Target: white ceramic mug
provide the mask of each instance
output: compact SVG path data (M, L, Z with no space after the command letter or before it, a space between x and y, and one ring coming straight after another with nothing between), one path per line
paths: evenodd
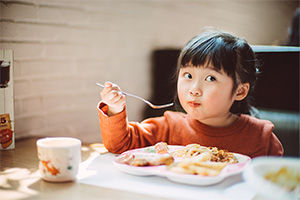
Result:
M80 161L81 163L81 142L79 139L68 137L49 137L47 138L43 138L36 141L37 146L39 162L39 169L41 176L41 178L47 181L56 182L60 182L71 181L75 180L78 172Z

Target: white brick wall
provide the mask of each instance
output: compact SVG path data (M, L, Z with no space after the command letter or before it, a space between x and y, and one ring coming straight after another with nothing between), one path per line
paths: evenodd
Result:
M85 142L97 142L101 140L96 107L99 97L100 90L94 83L98 81L103 82L107 80L115 81L125 90L146 97L150 94L150 79L149 74L151 63L150 58L152 50L169 47L180 48L193 36L200 32L204 26L214 26L234 33L245 38L252 44L271 44L284 42L286 38L292 15L298 5L298 1L255 1L205 0L193 1L117 0L29 0L13 1L1 0L0 41L0 49L13 49L15 61L14 66L15 80L15 129L17 138L33 135L55 135L80 137ZM128 98L128 110L129 120L141 120L141 111L145 105L138 101Z

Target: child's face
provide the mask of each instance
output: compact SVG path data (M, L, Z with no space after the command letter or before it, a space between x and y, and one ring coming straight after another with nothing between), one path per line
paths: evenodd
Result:
M179 100L182 106L187 113L193 118L199 120L199 121L208 125L218 125L230 115L229 111L234 101L234 98L232 94L233 82L232 78L230 77L222 70L218 72L213 67L208 65L199 67L189 66L180 69L177 88L178 88L178 94Z

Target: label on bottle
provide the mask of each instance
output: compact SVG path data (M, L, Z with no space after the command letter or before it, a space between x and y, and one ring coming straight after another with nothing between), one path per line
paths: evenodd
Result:
M9 114L0 114L0 150L3 149L9 149L14 148L14 140L13 133L14 133L12 129L10 118Z

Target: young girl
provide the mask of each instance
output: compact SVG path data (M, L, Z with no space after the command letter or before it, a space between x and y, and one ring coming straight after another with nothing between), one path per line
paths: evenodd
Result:
M162 141L172 145L184 145L195 143L205 146L211 146L237 153L243 154L253 157L264 155L283 155L282 145L272 131L274 126L270 121L257 119L249 115L249 94L252 90L256 79L256 61L254 53L246 41L225 32L205 32L189 41L182 50L178 59L177 70L177 87L178 99L186 114L180 112L166 111L163 116L147 119L140 123L134 122L128 122L125 103L126 99L117 85L109 82L105 82L105 87L101 92L102 100L98 105L101 132L104 145L110 152L121 153L127 150L153 145Z

